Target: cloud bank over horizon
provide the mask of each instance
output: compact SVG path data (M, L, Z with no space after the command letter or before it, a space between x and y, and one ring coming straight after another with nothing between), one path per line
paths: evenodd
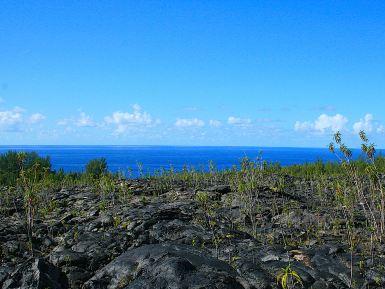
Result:
M289 121L267 118L244 116L234 114L217 119L205 118L198 115L200 111L189 112L197 116L187 118L179 117L172 119L162 116L156 116L144 109L138 104L133 104L130 108L113 111L97 117L80 109L72 115L60 119L50 118L39 112L28 113L26 109L16 106L5 110L3 105L0 114L0 136L3 136L4 144L61 144L62 139L70 139L72 142L62 142L66 144L142 144L209 145L243 145L276 146L305 146L299 142L292 141L282 142L282 140L313 139L307 146L320 147L325 146L327 140L335 131L340 131L351 139L362 130L378 139L385 139L385 129L383 124L375 118L373 114L367 113L354 121L350 121L347 116L339 113L332 114L322 113L312 120L297 120L290 125ZM267 138L277 142L263 142ZM257 110L256 117L260 114Z

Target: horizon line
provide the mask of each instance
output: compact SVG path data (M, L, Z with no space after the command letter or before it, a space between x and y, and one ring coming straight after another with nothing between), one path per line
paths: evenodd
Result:
M261 148L288 149L286 148L293 149L324 149L328 150L328 146L320 147L291 146L268 146L246 145L170 145L148 145L144 144L140 145L133 145L125 144L127 145L105 144L99 144L95 145L87 144L17 144L19 145L12 144L7 145L0 145L0 148L5 147L64 147L193 147L200 148L209 147L213 148L217 147L230 148ZM361 149L361 147L355 147L353 146L349 149ZM376 150L385 150L382 148L376 148Z

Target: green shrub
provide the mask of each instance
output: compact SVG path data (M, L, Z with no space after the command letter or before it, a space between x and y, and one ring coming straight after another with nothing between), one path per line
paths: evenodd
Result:
M86 166L86 174L91 177L93 178L97 178L104 174L106 174L108 170L107 167L107 162L105 158L97 158L99 159L94 159L89 161Z
M49 157L41 157L35 152L26 152L22 153L14 151L9 151L5 153L0 155L0 185L7 186L14 186L16 183L22 169L27 170L31 169L32 167L36 167L37 180L43 178L46 172L51 170L51 163Z

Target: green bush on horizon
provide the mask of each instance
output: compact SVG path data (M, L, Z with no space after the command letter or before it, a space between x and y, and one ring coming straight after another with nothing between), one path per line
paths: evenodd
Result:
M93 178L98 178L108 172L108 168L106 159L104 158L96 158L98 159L93 159L88 162L86 166L86 172L85 170L86 175L87 175Z
M46 171L51 172L51 164L50 157L41 157L35 152L24 152L22 153L14 151L9 151L0 155L0 185L7 186L15 186L20 175L21 169L28 170L34 166L38 168L37 173L38 180L39 179L43 178ZM24 156L21 158L21 154Z

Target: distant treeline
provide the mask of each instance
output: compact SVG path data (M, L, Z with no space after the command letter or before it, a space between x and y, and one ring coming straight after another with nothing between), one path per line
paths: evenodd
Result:
M41 157L35 152L23 152L9 151L0 155L0 186L15 186L22 173L27 174L38 181L44 179L50 179L52 182L65 181L92 180L106 174L111 174L108 170L108 165L105 158L99 158L91 160L86 164L85 169L83 173L65 173L63 169L56 171L52 170L52 166L50 157ZM256 160L248 160L255 162L260 169L266 172L284 174L301 177L310 177L320 175L338 175L345 172L342 162L327 162L319 161L302 164L286 166L282 166L278 163L270 163L260 158ZM367 161L363 157L353 161L359 172L365 173L367 166ZM152 177L179 173L172 169L168 170L164 169L160 169L152 175L141 175L141 177ZM378 171L385 173L385 158L379 155L374 161ZM201 170L200 173L206 174L214 171L220 173L210 161L211 167L208 171ZM221 173L229 173L239 168L235 165L233 168L221 171ZM187 165L180 173L185 173L189 171L198 172L193 168L188 169ZM114 175L124 176L123 172Z
M56 171L52 170L52 164L49 156L45 157L41 157L35 152L23 152L9 151L0 155L0 185L5 186L15 186L22 174L27 176L27 177L35 179L35 181L40 181L44 179L49 179L53 181L61 181L65 179L71 179L75 180L86 176L90 178L96 178L108 172L107 162L105 158L92 159L86 166L84 173L65 173L63 169Z

